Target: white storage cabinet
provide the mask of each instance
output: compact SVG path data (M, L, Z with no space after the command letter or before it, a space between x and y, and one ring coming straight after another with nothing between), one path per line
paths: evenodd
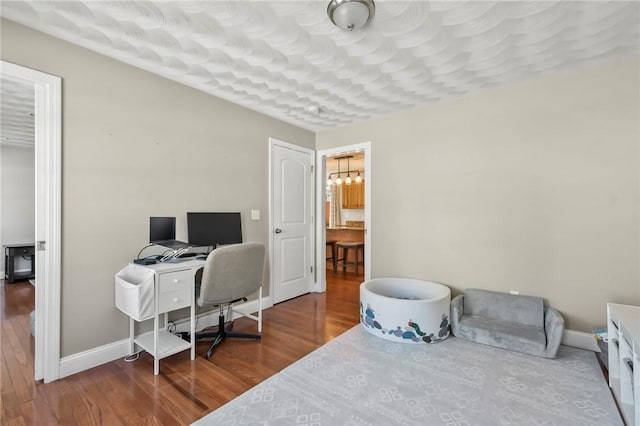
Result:
M188 342L175 335L171 334L167 329L168 313L181 308L190 307L190 332L193 337L195 333L195 297L194 292L195 274L198 269L202 267L204 262L194 260L177 263L161 263L153 265L143 265L130 264L116 274L115 281L116 307L130 316L130 336L131 342L130 353L134 354L136 344L154 357L154 374L159 374L159 360L187 349L191 349L191 359L195 360L195 338ZM154 322L153 331L137 335L135 333L135 322L147 320L153 318ZM164 315L164 319L162 329L160 325L160 315Z
M608 329L608 364L609 384L620 408L626 424L630 426L640 426L640 307L608 303L607 307Z

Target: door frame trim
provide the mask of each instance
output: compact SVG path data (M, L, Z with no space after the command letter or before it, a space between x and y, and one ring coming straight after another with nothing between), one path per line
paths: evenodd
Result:
M59 379L60 370L60 332L61 242L61 107L61 78L8 62L0 59L0 74L15 78L34 84L35 92L35 109L42 114L36 114L35 125L35 144L36 158L39 151L45 155L46 171L36 171L36 199L40 190L45 192L46 205L36 208L36 223L41 217L45 227L42 235L36 235L36 245L41 241L45 241L46 250L37 252L36 256L44 254L44 271L42 275L44 282L37 282L35 300L36 324L34 372L35 380L42 380L46 383ZM44 172L43 187L39 187L38 172Z
M311 154L311 164L314 169L313 175L310 179L311 203L311 233L310 246L311 256L310 263L316 272L319 268L316 267L314 252L316 238L314 230L315 219L313 202L316 198L314 180L317 175L314 164L316 159L316 150L308 148L283 141L269 136L269 153L268 157L269 165L269 173L268 180L269 184L268 191L268 207L269 211L268 236L269 272L269 297L274 301L274 282L273 278L274 262L274 242L273 197L273 150L274 146L279 146L285 148L299 151L307 154ZM311 281L309 291L314 291L315 280ZM317 277L317 273L313 275Z
M371 239L370 235L371 223L371 211L372 201L371 194L372 172L371 151L372 147L370 141L338 147L317 151L316 156L316 186L316 252L317 278L313 288L314 292L326 292L326 256L325 209L326 187L324 177L326 174L326 158L351 152L358 151L364 151L365 172L364 176L365 182L365 207L364 211L365 223L364 235L365 239L364 262L364 281L371 279Z

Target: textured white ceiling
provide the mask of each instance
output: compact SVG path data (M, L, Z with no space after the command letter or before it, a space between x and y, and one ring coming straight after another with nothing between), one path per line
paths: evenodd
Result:
M10 145L34 147L35 143L35 135L34 131L35 127L34 112L34 97L35 91L33 85L22 82L13 81L3 77L0 81L0 144L5 145Z
M230 101L311 130L321 130L417 106L439 102L489 88L639 53L639 1L377 1L375 19L363 30L351 33L342 31L331 24L326 14L327 1L72 1L4 1L0 13L4 17ZM320 113L307 112L308 106L318 106Z

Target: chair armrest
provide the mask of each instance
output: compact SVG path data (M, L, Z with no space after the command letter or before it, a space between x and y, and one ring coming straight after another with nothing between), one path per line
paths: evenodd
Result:
M451 329L454 335L457 335L459 325L459 321L461 320L463 314L464 306L464 295L457 295L451 302L450 309L450 313Z
M564 320L561 314L553 308L548 307L545 310L544 319L545 331L547 342L545 353L545 357L550 358L555 358L562 339L564 328Z

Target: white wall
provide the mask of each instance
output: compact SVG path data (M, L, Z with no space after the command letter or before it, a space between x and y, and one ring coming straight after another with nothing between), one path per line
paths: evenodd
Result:
M33 147L26 147L7 145L0 145L0 245L15 244L33 244L35 240L35 159ZM15 262L15 271L29 270L30 266L30 261L19 258ZM4 252L3 250L1 273L4 279Z
M342 219L343 225L347 221L364 221L364 209L343 209L342 212Z
M444 103L318 133L315 144L319 150L369 141L372 146L371 208L372 276L405 276L439 281L451 286L456 293L472 287L542 296L562 312L570 329L586 331L606 324L606 302L640 305L640 69L637 57L554 77L541 78Z

